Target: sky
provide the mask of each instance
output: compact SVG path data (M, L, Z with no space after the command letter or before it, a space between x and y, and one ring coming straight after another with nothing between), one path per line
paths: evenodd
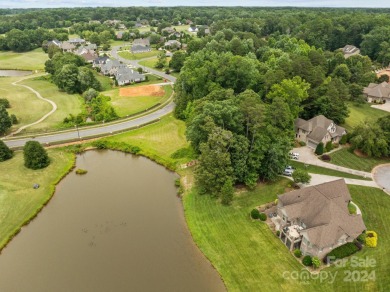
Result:
M363 0L346 0L342 1L338 0L259 0L247 0L243 1L237 0L199 0L195 1L183 0L109 0L0 0L0 8L43 8L66 7L84 7L111 6L115 7L124 6L160 6L164 7L169 6L285 6L308 7L365 7L386 8L390 8L390 0L375 0L371 1Z

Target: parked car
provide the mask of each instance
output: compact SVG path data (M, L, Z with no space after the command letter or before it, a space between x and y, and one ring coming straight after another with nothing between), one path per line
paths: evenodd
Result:
M285 169L294 170L296 169L292 166L288 165L285 167Z
M299 153L291 152L289 154L291 159L293 159L298 160L299 158Z
M285 169L283 173L283 175L288 176L292 176L292 175L294 171L295 170L289 169Z

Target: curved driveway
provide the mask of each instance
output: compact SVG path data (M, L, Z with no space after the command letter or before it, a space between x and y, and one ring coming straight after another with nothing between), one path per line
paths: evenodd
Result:
M3 141L11 148L19 148L24 146L27 141L34 140L44 144L59 143L73 140L84 139L95 137L108 135L112 133L119 132L139 127L151 123L172 112L174 108L175 104L171 102L159 110L150 113L138 118L117 123L109 124L91 128L79 128L79 130L72 130L64 132L52 133L49 135L44 135L31 138L32 137L8 140ZM124 63L137 67L139 60L128 60L120 57L117 53L119 47L114 47L111 53L111 55ZM153 69L147 67L149 72L150 72L174 83L177 79L175 77Z

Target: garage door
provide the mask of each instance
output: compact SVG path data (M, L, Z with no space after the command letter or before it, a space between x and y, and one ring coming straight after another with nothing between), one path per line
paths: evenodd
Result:
M315 149L317 146L317 144L312 141L309 140L307 146L308 144L308 147Z

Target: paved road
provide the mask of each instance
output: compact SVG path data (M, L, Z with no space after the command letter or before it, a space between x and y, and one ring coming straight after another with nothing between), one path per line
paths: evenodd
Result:
M4 139L5 144L12 148L18 148L23 146L27 141L34 140L44 144L48 144L68 141L71 140L85 139L98 136L110 135L109 134L122 131L147 124L157 120L162 117L172 112L175 106L173 102L171 102L160 109L142 117L117 123L109 124L91 128L80 128L79 131L75 130L71 131L52 133L49 135L38 136L34 138L23 138L11 140L7 139ZM111 53L111 55L124 63L137 67L140 60L127 60L120 57L117 53L118 47L114 47ZM175 77L147 67L148 71L165 79L173 83L177 80Z

